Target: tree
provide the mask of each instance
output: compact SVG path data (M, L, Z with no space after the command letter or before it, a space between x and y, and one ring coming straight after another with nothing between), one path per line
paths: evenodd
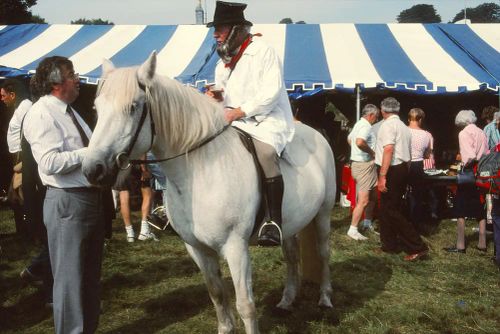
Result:
M33 16L29 9L37 3L37 0L0 0L0 25L7 25L29 23L33 22Z
M38 15L32 15L32 23L42 24L46 24L47 23L44 18L43 18Z
M107 20L105 21L99 18L97 19L91 19L81 18L74 21L71 21L71 24L75 24L92 25L114 25L114 23Z
M441 23L441 15L437 14L436 10L433 5L422 4L418 4L408 9L401 11L397 18L398 23Z
M306 24L306 22L301 20L302 21L298 21L294 23L296 24Z
M280 20L279 23L282 24L293 24L293 20L290 18L284 18Z
M500 23L500 6L494 3L484 3L474 8L466 8L466 14L467 18L473 23ZM458 21L464 19L464 10L462 10L456 14L452 21L453 23Z

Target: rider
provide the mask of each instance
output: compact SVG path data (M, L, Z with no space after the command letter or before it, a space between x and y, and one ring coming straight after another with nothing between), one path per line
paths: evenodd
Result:
M274 49L265 44L258 38L254 38L250 31L252 24L244 18L244 10L247 4L217 1L213 22L208 23L206 27L214 27L214 37L217 42L217 51L221 59L218 63L215 72L215 87L220 87L225 108L225 119L234 126L244 130L252 136L258 159L264 174L264 189L270 220L264 223L259 230L258 243L263 246L276 246L281 244L282 203L284 187L279 161L279 157L288 142L292 140L294 133L293 118L283 79L281 62ZM208 95L214 96L209 90Z

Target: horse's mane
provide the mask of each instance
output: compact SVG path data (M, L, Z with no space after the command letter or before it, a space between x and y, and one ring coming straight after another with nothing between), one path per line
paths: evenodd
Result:
M150 85L146 87L147 100L150 106L155 124L157 135L164 138L173 152L181 153L187 151L215 133L225 125L222 106L214 102L193 88L184 86L175 80L165 77L155 75ZM105 95L113 104L114 110L118 110L124 113L130 113L130 107L140 88L138 83L137 72L138 67L114 69L99 86L97 95Z

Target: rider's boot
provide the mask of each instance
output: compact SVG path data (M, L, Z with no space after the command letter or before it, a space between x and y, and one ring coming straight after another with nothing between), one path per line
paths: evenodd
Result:
M269 221L267 221L260 227L258 235L258 244L261 246L280 246L282 241L282 233L281 229L282 217L282 202L284 190L284 185L282 176L280 175L275 177L264 179L264 185L269 213Z

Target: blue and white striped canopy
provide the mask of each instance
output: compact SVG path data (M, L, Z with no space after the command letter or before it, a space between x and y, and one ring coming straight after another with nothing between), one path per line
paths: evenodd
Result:
M292 90L298 87L308 90L316 88L353 90L358 84L363 88L381 87L428 93L460 92L487 89L498 92L500 88L500 24L477 24L465 25L443 24L255 24L252 29L252 33L261 33L264 40L275 48L283 61L286 88ZM12 76L34 71L41 59L53 55L67 56L73 62L76 71L90 83L96 83L101 74L102 58L110 59L116 66L140 65L154 49L158 51L158 65L157 72L177 79L186 84L197 85L213 82L215 65L218 59L211 29L198 25L159 26L134 25L98 26L94 25L28 25L0 26L0 76Z

